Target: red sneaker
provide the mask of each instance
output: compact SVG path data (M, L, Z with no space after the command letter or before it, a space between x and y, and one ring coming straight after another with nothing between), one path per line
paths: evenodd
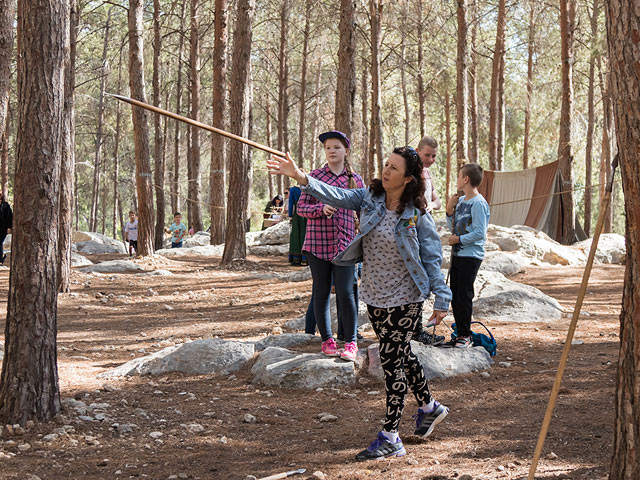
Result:
M340 354L335 341L332 337L322 343L321 352L322 353L327 356L334 357L339 356Z
M349 342L345 344L344 349L340 354L340 359L347 361L355 362L356 360L358 349L356 342Z

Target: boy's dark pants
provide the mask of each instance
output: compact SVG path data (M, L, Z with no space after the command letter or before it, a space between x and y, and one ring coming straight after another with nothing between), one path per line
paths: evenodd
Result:
M459 336L469 337L471 334L472 303L474 295L474 290L473 286L480 266L483 260L473 257L465 257L453 256L450 271L450 286L452 293L452 308L457 330Z

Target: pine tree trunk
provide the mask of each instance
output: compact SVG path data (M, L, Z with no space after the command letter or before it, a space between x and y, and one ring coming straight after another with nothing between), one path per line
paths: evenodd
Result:
M182 125L180 121L174 121L174 137L173 168L170 174L171 176L171 199L172 213L179 212L181 208L180 169L180 152ZM178 57L177 61L178 65L177 71L176 90L176 113L182 114L182 72L184 48L185 24L186 4L183 0L180 19L180 27L178 45Z
M165 168L164 159L164 133L161 127L161 116L155 113L154 118L154 175L156 206L156 219L154 239L154 248L158 250L163 248L165 221L165 206L164 183ZM161 13L159 0L154 0L153 5L153 27L154 33L153 48L154 52L153 61L153 100L155 106L161 107L160 78L160 60L161 48L160 15Z
M230 168L227 208L227 234L221 265L227 265L237 259L246 259L246 217L249 201L249 176L251 172L247 146L239 142L230 142L229 154ZM250 61L252 37L252 25L255 6L255 0L238 0L235 30L234 30L231 82L235 89L231 92L230 107L230 131L238 135L247 136L249 128L247 119L248 111L247 101L250 76Z
M307 88L308 56L308 52L310 32L310 22L312 2L306 2L305 13L305 23L303 37L303 42L302 61L300 87L299 123L297 160L302 165L304 161L305 128L307 100L306 96ZM336 118L338 116L336 111ZM337 110L337 101L336 108Z
M204 230L202 221L201 196L200 147L200 129L195 127L189 127L190 145L188 165L188 214L190 225L194 232ZM192 119L199 121L200 93L200 57L199 34L199 0L191 0L190 21L190 73L191 115Z
M368 119L368 72L366 63L363 61L361 77L361 89L360 93L361 99L362 127L362 137L363 153L362 157L363 169L362 167L363 177L366 185L372 180L372 174L368 160L369 157L367 153L369 142Z
M407 87L405 56L406 52L405 42L406 44L406 33L404 29L401 29L401 48L400 52L399 65L401 77L401 86L404 110L404 145L410 145L410 121L411 117ZM403 10L403 17L407 15L406 9Z
M592 205L592 161L595 119L594 91L595 87L595 81L596 51L598 40L598 30L599 0L594 0L591 18L591 51L589 63L588 104L588 115L587 134L585 156L585 183L584 206L584 222L583 227L586 234L590 237L591 227Z
M280 35L279 58L278 95L278 113L277 148L281 151L289 151L288 134L288 118L289 112L288 89L288 27L290 8L290 0L283 0L280 15ZM283 194L283 181L285 187L289 185L289 181L288 177L277 176L278 188L278 194Z
M505 73L505 56L503 55L499 66L498 87L498 137L496 157L496 162L497 170L503 170L504 166L505 134L505 92L504 87L505 83L504 79Z
M472 21L471 34L470 62L469 71L469 144L468 157L470 162L478 163L478 109L477 86L477 68L478 64L477 55L477 26L479 21L478 14L477 0L472 0L472 13L473 17Z
M467 75L468 63L467 21L466 16L467 5L465 0L458 0L457 15L457 23L458 27L457 36L457 60L456 64L457 70L456 114L456 154L458 171L467 161L468 138L468 79Z
M529 19L528 42L527 80L527 94L525 110L524 139L523 150L522 169L529 169L529 151L532 95L533 93L533 60L535 49L534 43L535 37L535 4L533 0L529 0L530 5Z
M58 264L58 288L60 293L66 293L70 291L71 261L73 222L73 212L75 161L75 125L74 102L76 48L78 22L79 16L77 0L70 0L69 54L66 61L65 76L65 89L63 134L64 138L60 178L59 223L60 227L58 241L59 257Z
M353 116L356 88L356 78L355 71L356 37L355 18L356 0L341 0L339 27L340 37L338 56L338 64L335 111L335 129L344 132L350 139L352 135Z
M25 425L28 420L46 421L54 417L60 409L56 346L57 316L57 288L60 175L65 139L65 101L65 69L68 65L70 6L68 0L22 0L18 7L18 97L19 111L17 135L12 254L5 333L5 351L0 382L0 422Z
M422 139L425 135L426 116L425 109L426 98L423 74L424 64L423 39L423 0L417 0L417 26L416 30L417 34L417 84L418 94L420 130L420 138Z
M383 165L383 154L382 147L383 143L382 132L381 107L381 87L380 58L382 17L384 0L370 0L371 47L371 72L372 94L372 109L370 135L370 155L376 154L377 162L378 172L381 176ZM375 176L372 170L371 175Z
M112 224L112 235L114 239L120 238L118 235L118 227L117 214L120 206L119 187L119 154L120 144L121 122L121 102L118 102L116 106L116 124L114 144L113 157L114 158L112 179L113 183L113 201ZM118 91L122 91L122 49L120 49L118 68L118 80L117 87ZM120 227L122 230L123 226L120 221Z
M0 188L5 197L8 195L8 142L9 137L8 133L9 127L9 98L11 83L11 66L13 57L14 45L14 28L16 0L0 0L0 154L2 165L1 171Z
M314 89L315 95L314 120L312 146L312 153L310 165L310 171L318 167L319 160L318 153L318 144L317 139L319 135L320 115L320 84L322 68L321 67L321 59L319 59L316 74Z
M606 82L603 78L602 68L600 68L600 89L602 93L603 115L603 125L601 149L600 174L600 182L601 186L600 199L600 204L602 207L602 199L604 196L604 185L610 177L611 173L612 147L611 141L613 136L613 108L611 98L610 74L606 72ZM612 193L612 201L607 207L603 229L603 233L610 233L612 230L613 217L612 212L612 205L614 196ZM598 62L600 65L601 61L598 57Z
M496 37L493 59L489 112L490 116L489 121L489 138L488 143L489 147L489 168L492 170L498 170L498 140L500 124L499 109L499 87L500 65L504 56L504 51L506 20L506 0L499 0L498 5L498 11Z
M214 127L225 129L226 77L226 58L225 53L227 42L227 11L228 7L227 0L215 0L215 22L213 64L213 100L212 105L213 117L212 122ZM211 138L210 196L210 205L211 229L210 244L217 245L225 242L225 184L226 142L222 136L213 134Z
M100 189L100 176L102 157L104 117L104 97L106 84L108 63L107 58L110 36L111 9L109 11L105 28L101 65L100 95L98 99L98 106L97 131L95 141L94 170L92 196L90 218L89 231L96 232L98 228L98 209Z
M266 115L266 130L267 146L273 146L272 135L272 122L271 103L269 98L267 96L266 100L266 105L265 109ZM273 175L268 175L268 185L269 199L271 199L275 196L274 194ZM302 162L302 158L300 158L300 162Z
M445 96L445 121L446 143L446 172L445 177L446 179L445 198L450 198L451 172L451 162L452 158L451 151L451 131L450 108L450 99L448 91L446 91Z
M620 344L616 385L613 454L610 471L610 480L630 480L640 478L640 377L640 314L640 237L637 232L640 227L640 165L638 157L640 149L640 107L637 101L640 83L637 67L640 63L640 14L636 2L628 0L610 0L604 3L607 20L608 43L611 80L610 84L621 170L626 220L625 238L626 242L626 260L622 310L620 316Z
M575 23L575 0L560 0L560 19L562 63L562 103L560 120L558 153L559 165L564 181L563 190L569 190L573 188L573 155L571 131L573 123L573 42ZM560 241L565 244L575 243L575 224L573 195L571 191L561 196L563 213L561 237Z
M154 221L152 179L150 164L149 130L147 110L132 107L132 114L136 167L135 172L136 180L138 221L138 254L144 256L153 255L153 231ZM143 37L143 0L130 0L128 16L129 36L129 81L132 98L139 100L146 103L144 72Z

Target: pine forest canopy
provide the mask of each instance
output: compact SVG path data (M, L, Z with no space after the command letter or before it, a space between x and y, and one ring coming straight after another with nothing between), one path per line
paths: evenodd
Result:
M267 0L256 3L251 44L251 138L258 142L305 155L300 160L306 169L324 163L316 133L334 128L338 69L340 0L278 2ZM101 97L102 91L129 95L127 1L80 1L75 78L75 146L76 158L74 228L120 235L121 223L129 209L137 210L134 138L129 107ZM380 3L380 112L383 156L397 145L416 145L423 131L439 139L439 160L433 168L439 194L444 197L446 164L446 98L450 103L451 158L456 157L456 94L457 33L456 2L401 1ZM560 11L555 4L541 1L510 2L505 5L504 68L503 170L519 170L523 165L529 55L533 64L528 143L528 167L538 166L557 160L562 93ZM167 1L144 2L143 30L145 89L148 102L192 118L194 98L198 103L199 121L213 124L212 96L220 86L214 83L215 4L214 0ZM602 8L598 10L596 38L591 29L592 2L579 2L574 23L573 101L573 182L578 188L586 185L585 164L589 123L589 70L594 62L594 116L591 185L603 183L599 165L603 151L604 101L607 91L608 73ZM491 83L500 1L466 1L470 62L469 84L476 89L478 162L488 169ZM355 93L352 116L352 163L357 171L365 173L371 134L371 5L380 1L355 2ZM162 118L157 129L153 128L153 116L149 116L151 146L159 139L163 148L151 151L151 168L156 169L156 154L163 156L165 223L171 221L171 211L188 209L189 157L193 150L186 125ZM261 211L267 199L282 189L277 179L270 179L264 166L267 154L254 150L250 210ZM209 224L211 134L199 132L199 166L201 215L205 229ZM227 107L223 119L228 126L230 97L236 87L231 80L236 4L224 4L228 7L225 86ZM8 153L9 173L14 171L16 127L15 115L9 115ZM157 81L154 76L154 12L156 8L160 42ZM574 192L578 218L584 219L584 189ZM8 112L18 112L14 67ZM623 216L614 214L612 230L623 232ZM592 191L593 205L598 206L598 186ZM197 8L197 25L193 26L191 10ZM8 175L10 198L13 187L13 174ZM199 96L193 96L195 71ZM421 96L425 122L421 127ZM154 96L153 80L157 82L157 102ZM254 227L259 224L259 215L253 215ZM608 156L612 159L615 148L609 148ZM590 214L594 220L597 214L596 206ZM609 127L609 145L614 135Z

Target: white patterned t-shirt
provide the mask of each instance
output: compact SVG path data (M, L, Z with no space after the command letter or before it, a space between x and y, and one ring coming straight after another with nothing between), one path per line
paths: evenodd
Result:
M359 294L361 300L367 304L377 307L386 308L424 301L425 300L410 274L399 252L395 237L395 228L399 219L399 213L387 209L385 217L363 238L363 262L361 286Z

